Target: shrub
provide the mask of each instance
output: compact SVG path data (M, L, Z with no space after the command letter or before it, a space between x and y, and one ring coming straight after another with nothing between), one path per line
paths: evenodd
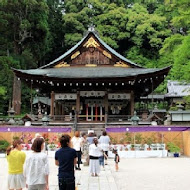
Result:
M170 143L167 143L167 147L169 152L175 153L179 153L180 151L180 147L179 147L173 143L172 142L168 142Z
M10 143L8 141L4 140L0 140L0 151L1 151L5 152L8 147L9 147Z

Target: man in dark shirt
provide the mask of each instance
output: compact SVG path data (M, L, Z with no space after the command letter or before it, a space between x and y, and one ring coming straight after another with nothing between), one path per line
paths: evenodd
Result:
M62 135L62 136L60 139L61 148L55 153L55 163L58 167L59 166L58 172L59 184L59 190L75 190L75 182L74 167L77 161L76 160L76 152L73 148L69 148L71 147L71 137L68 135Z

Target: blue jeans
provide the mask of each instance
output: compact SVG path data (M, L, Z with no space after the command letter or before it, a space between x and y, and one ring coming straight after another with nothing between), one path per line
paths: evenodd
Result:
M104 166L104 156L100 156L99 158L99 162L100 166Z
M59 190L75 190L75 178L59 178Z

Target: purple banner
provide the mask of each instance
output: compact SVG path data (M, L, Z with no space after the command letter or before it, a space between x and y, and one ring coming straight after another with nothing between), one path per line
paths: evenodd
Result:
M109 132L114 132L112 133L117 132L146 132L150 131L154 132L155 131L160 132L158 131L169 132L182 131L186 131L190 130L190 126L144 126L140 127L142 126L136 127L138 126L122 127L109 127L109 125L106 129L106 130L109 134Z
M48 126L42 127L29 127L13 126L3 126L1 127L0 125L0 132L47 132L51 133L49 132L53 133L55 132L70 133L71 131L71 127L66 127L62 126L58 127L57 126L55 127L46 127Z

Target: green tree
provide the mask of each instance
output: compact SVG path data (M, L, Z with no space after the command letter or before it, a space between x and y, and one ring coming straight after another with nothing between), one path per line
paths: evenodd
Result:
M0 102L2 111L4 114L8 110L8 106L11 101L12 96L13 74L11 67L16 68L28 69L31 68L36 68L40 62L44 60L45 55L49 50L50 35L49 31L48 20L48 7L45 0L2 0L0 3L0 50L0 64L1 68L0 73L1 89L3 89L3 94L0 98ZM22 107L28 102L23 102ZM24 87L25 91L27 91L27 87ZM23 93L23 97L28 95Z
M10 71L10 67L18 67L18 62L13 59L12 57L0 56L0 112L6 114L6 113L8 110L8 106L11 102L12 96L12 89L13 73L11 69Z
M10 0L11 1L5 0L0 1L0 20L2 21L0 25L0 31L5 39L4 42L4 46L9 50L10 54L13 53L17 55L22 55L23 51L26 49L33 54L34 59L36 62L41 59L42 59L45 54L48 50L48 40L49 32L47 20L48 16L48 8L46 2L43 0L16 0L18 1Z

